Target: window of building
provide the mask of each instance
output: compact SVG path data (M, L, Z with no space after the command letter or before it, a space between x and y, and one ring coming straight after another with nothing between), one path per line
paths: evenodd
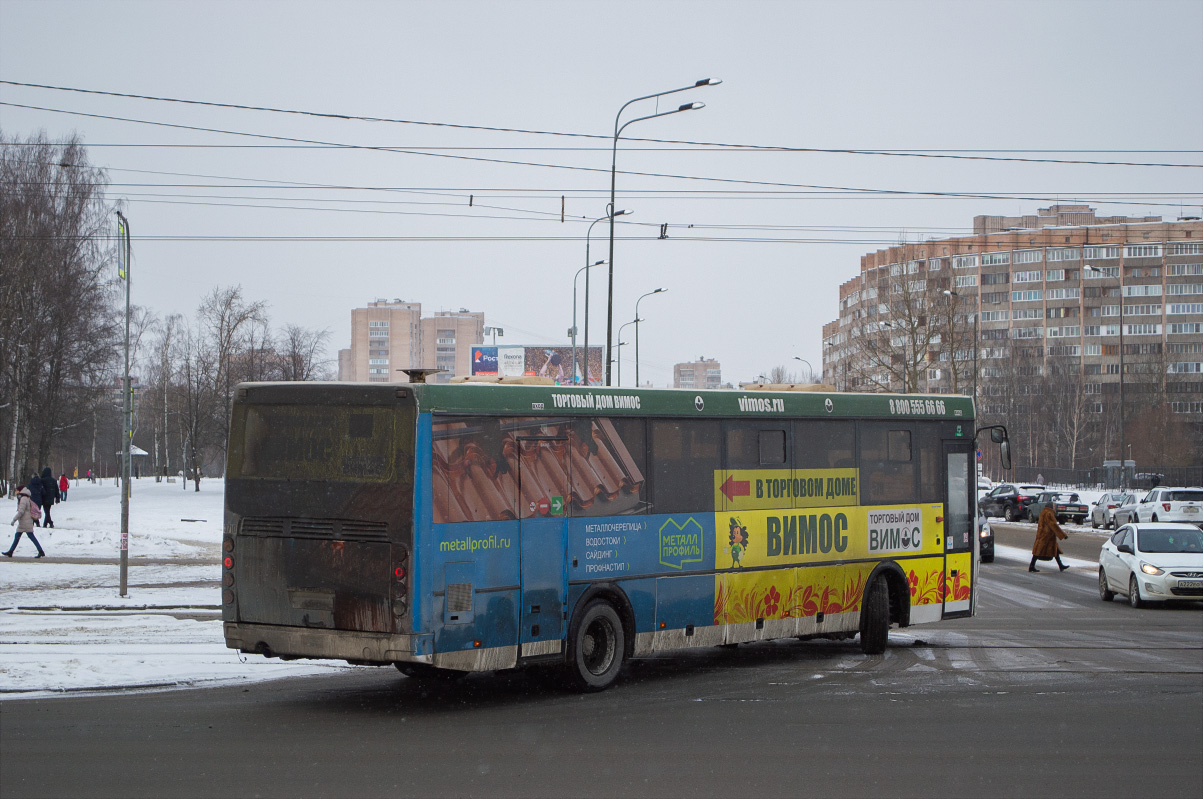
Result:
M1043 271L1038 270L1032 271L1023 271L1014 273L1012 282L1017 283L1040 282L1043 280Z
M1085 336L1097 336L1101 335L1101 327L1098 325L1087 325L1083 327L1083 332Z
M1170 343L1167 350L1171 353L1203 353L1203 342L1187 342L1185 343Z
M978 255L962 255L952 257L952 266L954 269L973 268L978 266Z
M1012 302L1037 301L1041 300L1043 295L1042 290L1036 289L1038 290L1016 291L1012 292Z
M1079 357L1081 353L1080 345L1058 345L1048 347L1048 354L1050 357L1057 356L1066 356Z
M1004 292L987 292L980 295L983 304L1001 304L1007 302L1007 294Z
M1168 314L1172 315L1195 314L1203 314L1203 303L1171 303L1168 307Z
M1178 242L1170 245L1168 255L1188 255L1203 254L1203 243L1190 243Z
M1166 285L1166 294L1175 296L1186 295L1193 295L1198 294L1203 295L1203 283L1186 284L1176 283Z
M369 365L382 365L387 366L389 362L387 358L382 359L376 358L370 358L369 361Z
M1081 336L1081 330L1080 326L1062 326L1058 327L1050 327L1046 329L1046 338L1059 338L1070 337L1075 338Z
M1159 304L1155 305L1149 304L1143 304L1139 305L1124 305L1124 314L1127 316L1152 315L1160 316L1162 313L1162 306Z
M1085 260L1090 261L1097 259L1112 259L1119 258L1120 254L1120 246L1091 246L1083 248L1083 255Z
M1010 278L1010 274L1006 272L1000 272L998 273L986 273L982 274L982 285L998 285L1008 283Z
M1203 362L1170 362L1168 372L1176 374L1189 373L1198 373L1203 372Z
M1080 289L1076 288L1064 288L1060 289L1049 289L1046 294L1046 299L1052 300L1061 299L1076 299L1080 298Z
M1009 321L1009 310L999 310L997 311L983 311L981 314L981 322Z
M959 288L966 287L972 287L977 285L977 275L957 275L955 278L955 287Z
M369 321L368 325L370 329L371 328L388 328L390 323L387 321Z
M1042 338L1045 330L1041 327L1016 327L1011 329L1012 339L1025 339Z
M1012 314L1012 318L1015 320L1034 319L1039 319L1043 318L1043 312L1038 308L1033 308L1029 309L1015 309Z
M1065 278L1065 269L1051 269L1046 272L1046 281L1063 281Z
M1047 260L1051 262L1073 260L1078 260L1080 253L1078 248L1074 247L1066 248L1052 248L1047 251Z
M1085 355L1090 356L1097 356L1102 354L1101 349L1101 345L1097 344L1087 344L1085 347Z
M982 266L1001 265L1006 265L1010 263L1010 252L996 252L992 253L982 253L980 263Z
M1123 249L1124 258L1134 258L1161 257L1163 249L1161 244L1128 244Z
M1179 276L1192 276L1203 275L1203 264L1171 264L1166 267L1168 276L1174 277Z
M942 268L942 264L944 259L936 258L931 258L928 263L928 272L940 271Z
M1078 318L1080 310L1077 306L1068 306L1066 307L1055 307L1047 308L1045 316L1050 319L1059 318Z
M1170 334L1198 334L1203 332L1203 323L1173 323L1168 326Z
M1037 249L1035 250L1028 250L1018 251L1013 254L1014 258L1013 262L1016 264L1033 263L1037 263L1043 261L1043 252Z

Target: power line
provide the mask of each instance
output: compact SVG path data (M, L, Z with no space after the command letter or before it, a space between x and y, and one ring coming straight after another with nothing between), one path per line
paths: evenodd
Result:
M609 141L611 137L603 135L426 121L307 111L266 106L215 102L37 84L5 80L0 80L0 84L57 91L145 100L169 103L303 116L328 119L450 128L456 129L596 139ZM739 144L677 140L633 138L626 140L647 143L684 145L707 148L723 148L756 151L838 154L926 158L1111 166L1203 168L1203 164L1169 164L1153 162L1139 162L1080 160L1002 156L969 155L963 152L929 151L874 150L845 148L808 148L771 145Z

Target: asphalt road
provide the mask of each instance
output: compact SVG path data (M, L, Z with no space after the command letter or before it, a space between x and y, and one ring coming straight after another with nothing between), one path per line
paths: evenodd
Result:
M567 694L537 672L477 675L449 684L408 679L387 668L239 687L0 702L0 796L771 796L1200 796L1203 792L1203 604L1139 610L1098 600L1093 574L1047 570L1029 575L1025 564L1003 560L983 567L980 612L975 618L893 632L886 655L867 659L853 642L780 642L675 653L633 662L613 689L598 695Z

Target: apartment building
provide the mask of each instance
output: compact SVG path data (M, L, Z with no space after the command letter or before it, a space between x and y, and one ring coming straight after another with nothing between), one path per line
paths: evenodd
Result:
M673 387L689 389L717 389L722 387L721 364L715 360L700 357L696 361L675 364L673 368Z
M352 311L351 347L339 351L339 380L365 382L395 382L408 380L400 369L417 368L438 368L446 371L431 377L432 381L445 382L458 375L471 374L471 348L483 342L484 314L467 310L438 312L423 319L421 303L380 299Z
M1067 205L1040 209L1034 216L974 218L974 235L895 246L862 256L859 274L839 287L839 317L824 326L824 381L852 391L976 392L980 414L1005 413L1006 397L1024 393L1030 382L1060 378L1082 384L1088 413L1102 414L1120 392L1122 371L1130 416L1144 394L1162 396L1169 411L1197 426L1203 418L1203 219L1189 217L1167 222L1157 217L1097 217L1089 206Z

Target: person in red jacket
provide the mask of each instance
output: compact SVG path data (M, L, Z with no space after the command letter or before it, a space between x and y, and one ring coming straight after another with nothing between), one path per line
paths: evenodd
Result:
M67 476L64 472L59 479L60 501L66 501L68 489L70 488L70 483Z

